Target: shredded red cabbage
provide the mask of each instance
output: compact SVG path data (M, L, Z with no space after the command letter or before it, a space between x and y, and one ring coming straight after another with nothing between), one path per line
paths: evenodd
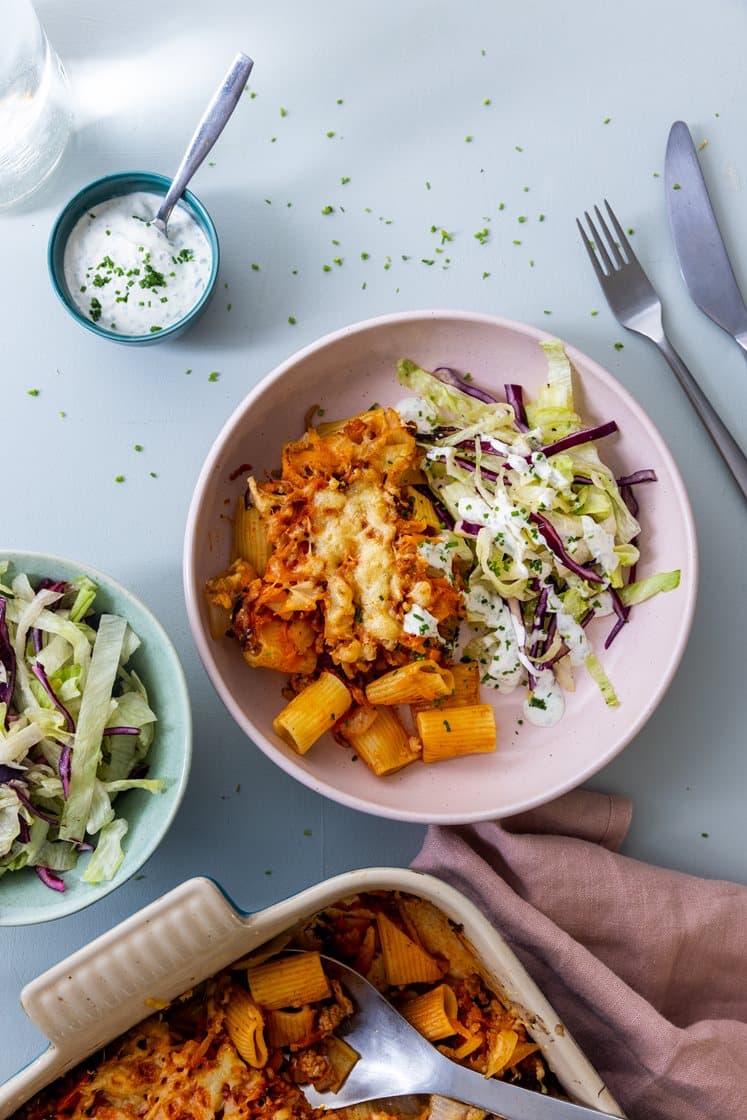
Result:
M454 519L444 505L427 486L416 486L416 489L425 495L430 501L439 519L446 529L453 530L455 522Z
M621 629L628 621L630 612L630 608L623 603L619 595L615 589L610 586L609 590L613 606L616 616L616 622L607 637L604 644L604 648L608 649Z
M529 516L529 521L537 526L548 547L561 561L567 568L588 582L595 583L603 582L602 577L592 569L584 567L576 562L567 552L560 536L550 521L541 514L532 512Z
M0 675L0 703L6 703L6 709L4 725L8 728L8 714L14 692L16 672L16 660L14 651L10 641L6 623L7 600L0 595L0 667L3 671Z
M116 726L114 727L105 728L102 733L104 736L119 735L139 735L141 730L140 728L129 726Z
M622 476L616 480L618 487L631 486L642 483L658 481L656 473L653 469L643 469L626 476Z
M521 385L515 384L504 384L504 390L507 403L511 405L514 411L516 427L521 431L528 431L529 429L523 398L523 390Z
M25 808L32 814L52 825L59 825L59 819L35 806L20 786L19 781L12 781L8 783L14 791Z
M64 881L47 867L39 866L35 866L34 870L43 883L51 889L60 892L64 892L66 888Z
M564 437L542 448L542 450L546 456L556 454L573 447L599 439L618 431L618 424L613 420L591 428L579 431Z
M58 698L52 686L42 665L37 662L31 668L33 673L39 681L50 700L57 709L64 717L68 731L75 732L75 723L72 716L66 707Z
M487 404L493 404L498 402L496 397L477 387L464 377L449 367L438 367L432 372L445 384L457 388L466 394Z
M472 472L476 472L476 463L473 462L460 456L455 456L454 461L456 463L464 469ZM481 474L487 479L491 481L498 481L500 477L498 473L481 466Z

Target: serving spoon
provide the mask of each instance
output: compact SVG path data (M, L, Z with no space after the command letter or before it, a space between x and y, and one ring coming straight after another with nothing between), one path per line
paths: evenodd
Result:
M199 122L171 184L151 224L163 234L167 234L167 224L172 211L192 177L214 145L236 106L253 67L253 60L240 51L212 98Z
M354 1014L338 1032L360 1057L338 1092L319 1092L309 1085L301 1087L312 1107L339 1108L377 1099L418 1094L436 1094L483 1109L506 1120L596 1120L611 1115L493 1078L488 1078L449 1059L419 1034L367 980L354 970L330 958L323 957L325 973L340 982L356 1005Z

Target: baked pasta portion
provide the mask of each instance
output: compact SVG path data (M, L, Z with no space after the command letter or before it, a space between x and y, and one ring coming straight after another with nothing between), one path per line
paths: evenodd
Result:
M495 728L491 706L479 704L479 680L462 690L451 669L462 607L462 567L472 556L462 537L445 530L429 497L418 487L425 479L413 429L391 408L375 408L345 421L308 428L301 438L283 446L278 477L260 481L250 476L234 521L234 559L229 569L208 582L206 590L214 636L232 635L249 665L289 674L288 705L275 722L275 732L302 755L329 729L345 745L352 746L377 775L389 774L420 757L425 761L495 749ZM403 723L395 707L412 704L438 709L447 701L464 710L452 721L435 718Z
M421 1034L453 1059L489 1077L504 1078L543 1093L562 1095L520 1013L503 997L462 934L434 905L414 896L380 892L351 897L319 913L270 946L236 963L143 1022L22 1108L14 1120L286 1120L320 1120L325 1112L309 1107L301 1087L312 1083L319 1091L338 1090L359 1056L344 1040L345 1024L356 1009L339 983L325 974L324 956L334 957L357 968L389 999ZM486 1113L436 1096L391 1099L332 1111L343 1120L482 1120Z

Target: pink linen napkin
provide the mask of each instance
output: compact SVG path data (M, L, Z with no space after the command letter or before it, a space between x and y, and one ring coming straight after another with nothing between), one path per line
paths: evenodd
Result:
M747 1120L747 887L661 869L617 854L630 822L633 807L626 799L577 790L543 807L502 821L457 827L432 826L413 867L442 878L471 898L506 938L632 1120Z

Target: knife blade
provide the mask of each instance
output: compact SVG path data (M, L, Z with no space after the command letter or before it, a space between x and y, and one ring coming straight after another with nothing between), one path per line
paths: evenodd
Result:
M682 275L693 301L710 318L735 339L747 353L747 310L737 283L712 206L695 148L687 124L677 120L671 127L666 150L665 165L666 199L671 231Z

